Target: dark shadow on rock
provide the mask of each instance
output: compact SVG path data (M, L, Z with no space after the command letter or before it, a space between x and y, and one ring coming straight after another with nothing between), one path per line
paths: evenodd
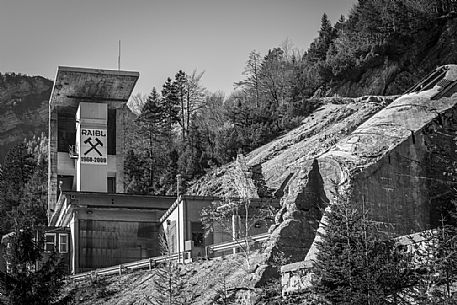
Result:
M294 180L287 184L288 191L287 194L283 199L283 206L280 212L276 228L272 232L267 247L265 251L267 264L272 265L277 257L280 256L287 258L289 263L298 262L304 260L309 249L312 244L325 208L329 202L325 194L324 186L324 182L319 170L319 164L316 158L312 163L309 168L304 168L301 173L294 175ZM268 272L269 268L264 268L265 272L260 275L259 283L266 283L271 276L280 276L272 272ZM291 180L291 176L287 179Z
M260 198L269 198L273 197L273 190L267 187L264 176L262 170L262 164L258 164L251 167L250 166L250 171L252 175L251 177L257 190L257 192Z

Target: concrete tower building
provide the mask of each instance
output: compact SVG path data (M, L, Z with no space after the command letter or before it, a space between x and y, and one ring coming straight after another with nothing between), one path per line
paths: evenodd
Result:
M49 154L48 185L48 211L49 229L45 236L48 249L62 249L68 253L69 271L75 273L128 262L159 255L160 251L158 238L160 225L160 218L174 201L175 197L145 196L124 194L124 125L127 121L129 110L126 105L129 97L139 76L137 72L88 69L59 66L49 104Z
M123 164L124 159L123 152L123 130L124 118L128 110L126 104L139 76L139 72L101 70L66 67L59 67L49 105L49 158L48 215L52 216L60 191L78 191L110 193L124 193Z

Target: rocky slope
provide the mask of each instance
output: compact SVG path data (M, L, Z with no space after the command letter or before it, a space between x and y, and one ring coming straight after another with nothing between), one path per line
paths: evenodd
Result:
M38 135L43 132L47 132L48 104L49 97L52 89L53 82L40 76L30 76L10 74L0 75L0 160L2 160L8 150L15 144L22 141L26 138L30 138L34 135Z
M246 299L251 298L254 303L261 291L254 287L257 276L254 271L247 268L244 257L236 255L224 258L218 258L208 261L195 262L180 266L179 282L173 282L180 287L175 290L180 295L175 297L177 304L192 304L196 305L217 304L249 304ZM158 290L157 283L160 279L157 275L157 268L150 271L138 271L118 276L114 276L89 280L82 282L72 283L66 287L63 297L67 296L76 299L74 303L82 305L86 304L97 305L107 304L120 305L132 305L157 304L157 294L164 294L168 292ZM254 251L249 260L253 265L262 260L263 254Z
M264 180L266 187L278 198L284 197L286 185L293 185L298 183L300 170L315 158L324 153L340 139L344 137L377 112L393 101L394 97L377 97L372 96L357 98L322 98L323 105L306 118L298 128L251 152L245 156L247 165L252 168L261 169L262 176L260 179ZM206 196L215 195L230 195L237 196L234 185L226 177L227 173L235 170L237 164L233 162L216 169L194 182L187 191L189 194Z
M261 180L261 184L274 196L281 199L281 209L276 218L276 225L270 229L272 233L266 252L265 261L260 265L256 273L261 275L258 285L263 285L266 279L279 276L270 266L277 256L286 255L290 261L294 262L303 260L314 239L325 204L322 198L326 198L324 191L318 188L323 183L314 183L317 179L321 179L318 171L316 159L330 150L334 145L392 102L395 97L379 97L372 96L357 98L328 98L322 100L322 106L314 111L312 115L304 120L301 126L246 155L245 162L256 174L251 177ZM235 192L240 187L234 185L233 180L229 178L239 167L237 160L211 172L194 183L188 191L189 194L212 196L222 195L241 196Z
M303 249L309 247L312 242L318 223L308 223L296 220L292 217L286 219L286 213L294 213L294 206L301 210L306 209L303 205L307 203L306 183L308 176L313 174L314 159L329 151L335 143L347 135L393 101L393 97L372 97L322 99L322 106L318 109L297 128L270 143L259 148L244 157L245 161L253 173L254 184L265 188L264 192L282 199L283 210L266 251L253 254L250 271L246 269L243 259L237 256L200 263L196 262L182 267L182 278L184 282L184 290L192 293L188 294L190 304L213 304L222 293L224 280L232 299L238 304L242 304L246 296L246 292L250 290L254 299L258 298L264 288L265 279L270 278L277 271L274 266L278 258L276 254L279 247L293 257L288 258L295 261L304 259L306 253ZM83 283L70 287L81 304L149 304L148 299L154 296L154 271L144 271L106 279L98 289L89 283ZM237 191L240 187L229 177L239 170L239 164L235 161L209 173L194 183L187 194L204 195L231 195L238 196Z
M329 90L318 90L317 95L324 96L332 96L336 95L343 96L356 97L366 95L386 95L403 93L406 89L439 66L449 64L453 64L457 63L457 52L455 52L455 46L457 43L457 15L450 15L437 19L435 22L424 34L421 38L423 43L416 47L405 50L405 53L395 58L391 58L387 57L383 58L378 57L372 62L371 66L364 71L354 80L347 80L325 85Z

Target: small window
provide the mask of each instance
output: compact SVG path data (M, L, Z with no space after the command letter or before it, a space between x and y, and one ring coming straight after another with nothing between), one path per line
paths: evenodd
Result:
M59 252L62 253L68 253L68 234L59 234Z
M61 191L70 191L74 190L73 188L74 176L64 175L59 175L58 178L59 183L58 184Z
M107 154L110 155L116 155L116 109L108 109L107 126L107 138L108 136L107 143Z
M69 145L75 145L76 135L76 125L75 114L63 113L59 113L57 119L58 132L57 143L58 152L64 152L69 153Z
M45 252L51 252L55 251L56 243L56 235L53 233L45 233L45 249L44 247Z
M192 241L194 241L194 246L197 247L202 247L204 244L204 233L202 232L192 232Z
M204 233L203 229L202 224L201 222L192 222L191 225L191 231L192 239L194 242L194 246L196 247L200 247L204 246Z
M107 177L107 192L110 193L116 193L116 177Z

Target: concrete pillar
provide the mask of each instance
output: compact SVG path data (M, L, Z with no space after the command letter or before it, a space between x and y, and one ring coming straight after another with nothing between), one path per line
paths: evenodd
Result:
M124 131L124 127L126 116L126 111L129 111L126 105L125 107L116 109L116 193L125 193L124 178L124 140L125 136Z
M75 210L71 221L70 221L71 243L71 249L72 253L71 258L71 272L74 274L79 272L80 271L79 260L80 253L79 234L79 214L78 210Z
M58 148L57 144L58 136L58 122L57 111L56 107L49 106L49 131L48 138L49 136L48 153L48 208L47 212L49 220L51 216L56 204L58 193L57 172L57 168Z

